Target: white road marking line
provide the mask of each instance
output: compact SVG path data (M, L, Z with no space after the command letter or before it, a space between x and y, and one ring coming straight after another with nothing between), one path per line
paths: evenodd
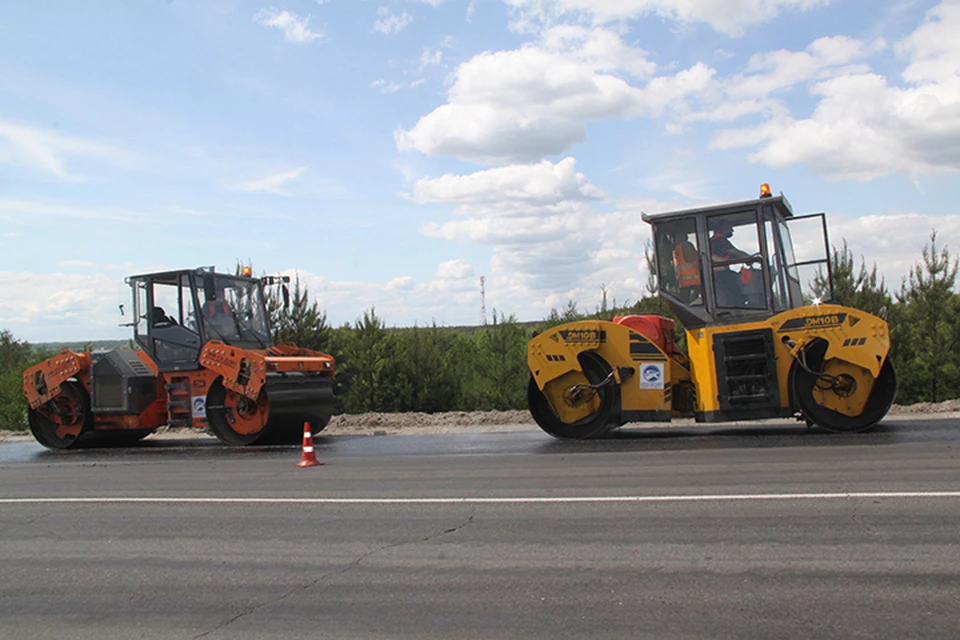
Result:
M727 494L640 496L582 496L556 497L542 496L520 497L488 497L391 498L381 497L355 498L225 497L72 497L26 498L0 498L0 504L46 504L95 503L166 504L170 503L189 504L330 504L353 505L378 504L553 504L576 503L640 503L760 501L866 499L941 498L960 499L960 491L923 491L893 492L788 493L768 494Z

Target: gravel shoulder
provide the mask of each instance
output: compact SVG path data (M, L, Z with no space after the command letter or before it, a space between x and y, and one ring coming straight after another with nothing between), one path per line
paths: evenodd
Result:
M333 416L323 435L367 435L371 436L529 431L538 429L527 410L513 410L508 411L450 412L430 414L424 413L370 413ZM920 403L906 406L894 405L888 415L921 418L925 416L940 418L960 418L960 398L939 403ZM147 438L151 439L197 437L213 437L205 432L189 429L172 429L162 428ZM690 426L696 423L691 419L682 419L666 423L641 423L637 425L648 428L659 427L664 428ZM28 432L0 431L0 442L28 440L32 438Z

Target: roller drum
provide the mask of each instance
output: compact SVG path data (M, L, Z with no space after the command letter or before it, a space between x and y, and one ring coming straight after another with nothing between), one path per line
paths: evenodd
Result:
M327 425L333 412L334 405L333 378L328 374L287 373L267 375L266 391L269 407L269 417L265 431L265 438L272 442L295 442L303 435L303 421L309 422L314 435L320 432Z

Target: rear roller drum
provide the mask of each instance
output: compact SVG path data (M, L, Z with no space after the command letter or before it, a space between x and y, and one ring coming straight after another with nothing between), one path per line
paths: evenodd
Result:
M28 420L31 433L40 444L51 449L69 449L77 446L82 435L92 427L92 418L89 397L85 388L78 382L67 381L61 384L59 395L37 409L28 410Z
M317 436L327 425L332 415L334 402L332 377L322 375L300 375L286 374L282 376L268 376L265 388L269 399L269 419L262 437L258 439L257 444L299 444L302 440L304 429L304 422L309 422L312 436Z
M791 372L791 388L796 402L808 425L815 424L828 431L835 432L855 432L864 431L874 426L887 414L894 400L897 385L895 373L889 357L885 361L865 401L861 400L862 406L855 415L847 415L853 412L847 408L846 413L836 410L845 406L856 405L855 400L858 390L871 383L872 376L866 371L846 362L832 359L827 364L823 361L828 344L821 339L805 350L805 368L796 362Z
M216 380L208 394L206 409L208 423L215 436L224 443L236 446L244 446L254 444L263 434L268 419L269 411L266 393L262 389L256 402L247 397L225 388L220 380Z
M534 419L543 430L554 437L569 439L585 439L597 437L609 430L614 412L620 408L620 390L612 378L613 371L605 360L594 352L583 352L578 356L583 372L571 372L547 383L542 392L532 376L528 386L528 405Z

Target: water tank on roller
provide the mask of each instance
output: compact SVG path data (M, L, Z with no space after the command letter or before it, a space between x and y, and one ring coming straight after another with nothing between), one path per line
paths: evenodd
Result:
M647 338L656 345L669 356L673 355L675 340L675 324L673 320L662 316L649 314L650 315L636 315L618 316L613 319L614 323L626 326Z

